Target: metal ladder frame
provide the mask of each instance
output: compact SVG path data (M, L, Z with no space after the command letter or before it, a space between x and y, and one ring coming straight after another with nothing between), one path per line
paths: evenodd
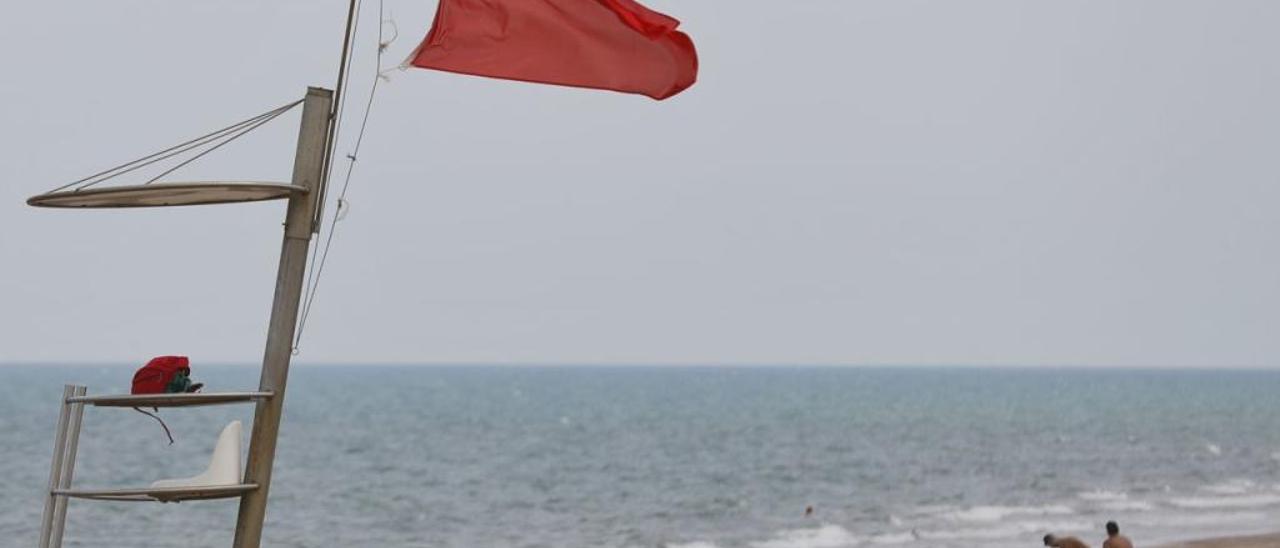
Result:
M39 548L61 548L69 498L55 493L56 491L69 489L72 481L84 408L84 403L69 401L74 397L86 395L87 387L78 385L65 385L61 405L54 442L54 448L48 488L43 515Z

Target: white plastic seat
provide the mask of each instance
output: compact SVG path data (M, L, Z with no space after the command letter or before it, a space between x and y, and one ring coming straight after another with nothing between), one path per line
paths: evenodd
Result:
M242 423L237 420L228 424L222 431L218 438L207 470L199 475L187 478L158 480L151 484L152 489L171 488L184 488L233 485L240 484L242 475L241 460Z

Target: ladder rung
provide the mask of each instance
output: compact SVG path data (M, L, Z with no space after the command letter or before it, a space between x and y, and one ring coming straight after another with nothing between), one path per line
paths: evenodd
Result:
M104 407L177 407L200 406L250 402L272 397L274 393L268 392L214 392L206 393L101 395L72 397L67 399L67 403L81 403Z
M144 501L177 502L192 500L205 500L238 497L256 489L258 484L235 484L216 486L164 488L122 489L100 489L96 490L78 489L56 489L51 492L56 496L60 496L95 500L118 501Z

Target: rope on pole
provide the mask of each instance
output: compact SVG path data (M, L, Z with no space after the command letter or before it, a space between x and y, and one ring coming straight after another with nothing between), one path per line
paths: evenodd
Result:
M363 142L379 82L385 79L382 63L383 54L395 36L384 42L382 26L388 21L384 19L384 0L379 0L379 16L378 45L376 53L376 68L355 142L350 153L346 155L348 163L342 186L337 201L336 210L330 221L324 245L317 263L316 252L320 250L320 246L313 247L312 271L308 279L300 318L294 340L294 353L299 352L301 339L318 290L320 281L332 243L338 221L344 219L349 207L346 197L360 150Z

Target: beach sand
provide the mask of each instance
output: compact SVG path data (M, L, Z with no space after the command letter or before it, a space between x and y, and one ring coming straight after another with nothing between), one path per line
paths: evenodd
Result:
M1280 548L1280 533L1268 535L1211 539L1165 545L1159 548Z

